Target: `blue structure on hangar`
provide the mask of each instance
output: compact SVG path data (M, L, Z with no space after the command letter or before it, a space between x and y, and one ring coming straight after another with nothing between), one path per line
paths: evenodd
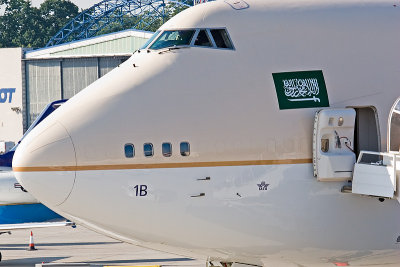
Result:
M180 10L188 7L194 4L194 0L104 0L85 10L66 24L59 32L54 35L46 45L46 47L50 47L72 41L80 40L92 37L112 23L120 23L122 26L128 20L134 19L134 24L132 28L143 30L149 30L152 25L157 22L164 22L169 19L169 12L172 9Z

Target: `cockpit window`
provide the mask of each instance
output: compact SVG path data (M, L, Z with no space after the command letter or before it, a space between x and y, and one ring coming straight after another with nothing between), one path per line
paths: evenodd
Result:
M211 29L210 31L218 48L227 48L232 49L233 47L233 46L225 29Z
M143 45L141 49L145 49L146 48L156 50L164 48L170 48L177 49L183 46L186 47L200 47L215 48L235 50L233 44L226 29L224 28L219 28L197 29L193 29L175 30L170 30L158 31Z
M212 47L212 43L209 38L207 33L206 30L200 30L194 43L195 46L201 46Z
M146 42L140 49L144 49L151 43L152 43L153 40L159 35L160 31L156 31Z
M168 47L181 46L190 45L192 39L195 32L195 30L177 30L173 31L164 31L160 36L150 47L150 49L159 49Z

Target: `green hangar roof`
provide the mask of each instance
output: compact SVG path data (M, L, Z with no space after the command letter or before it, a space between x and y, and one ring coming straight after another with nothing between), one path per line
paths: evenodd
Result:
M150 32L130 29L122 31L77 41L55 46L29 51L25 53L25 59L54 58L85 57L102 56L121 56L132 55L133 52L137 50L154 34Z

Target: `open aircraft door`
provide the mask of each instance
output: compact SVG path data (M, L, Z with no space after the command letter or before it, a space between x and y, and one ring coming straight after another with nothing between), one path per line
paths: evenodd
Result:
M395 153L399 153L400 151L400 98L398 98L392 108L389 116L388 125L388 145L389 151Z
M390 152L396 155L396 169L395 167L396 175L396 190L395 195L400 204L400 147L400 96L394 104L392 108L389 116L388 125L388 147Z
M356 164L355 165L352 187L352 193L388 198L395 198L400 202L399 190L400 183L399 179L400 175L400 105L400 97L395 102L390 112L388 120L388 152L384 153L380 152L361 151Z
M352 108L345 108L341 109L323 109L316 113L314 125L313 144L313 156L314 176L316 176L319 181L346 181L352 179L354 166L356 160L356 156L354 152L354 135L356 111Z

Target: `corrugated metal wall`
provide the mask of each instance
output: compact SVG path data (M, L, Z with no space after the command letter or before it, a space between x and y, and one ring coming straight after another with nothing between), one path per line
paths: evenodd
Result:
M24 125L24 131L26 130L47 104L53 101L61 99L66 99L70 98L93 82L107 73L130 57L98 57L84 58L52 59L29 60L25 61L26 75L26 100L27 106L26 111L27 119Z
M99 69L100 75L100 77L104 76L107 73L118 66L121 62L121 61L116 60L113 58L106 58L102 57L104 58L100 58L99 63L100 71Z
M26 62L26 82L27 92L26 96L27 100L27 114L28 126L32 122L48 103L55 100L61 99L61 62L58 60L45 60L43 61L32 61Z
M99 78L98 71L98 62L97 58L83 58L79 59L67 59L62 62L63 88L63 98L68 99Z

